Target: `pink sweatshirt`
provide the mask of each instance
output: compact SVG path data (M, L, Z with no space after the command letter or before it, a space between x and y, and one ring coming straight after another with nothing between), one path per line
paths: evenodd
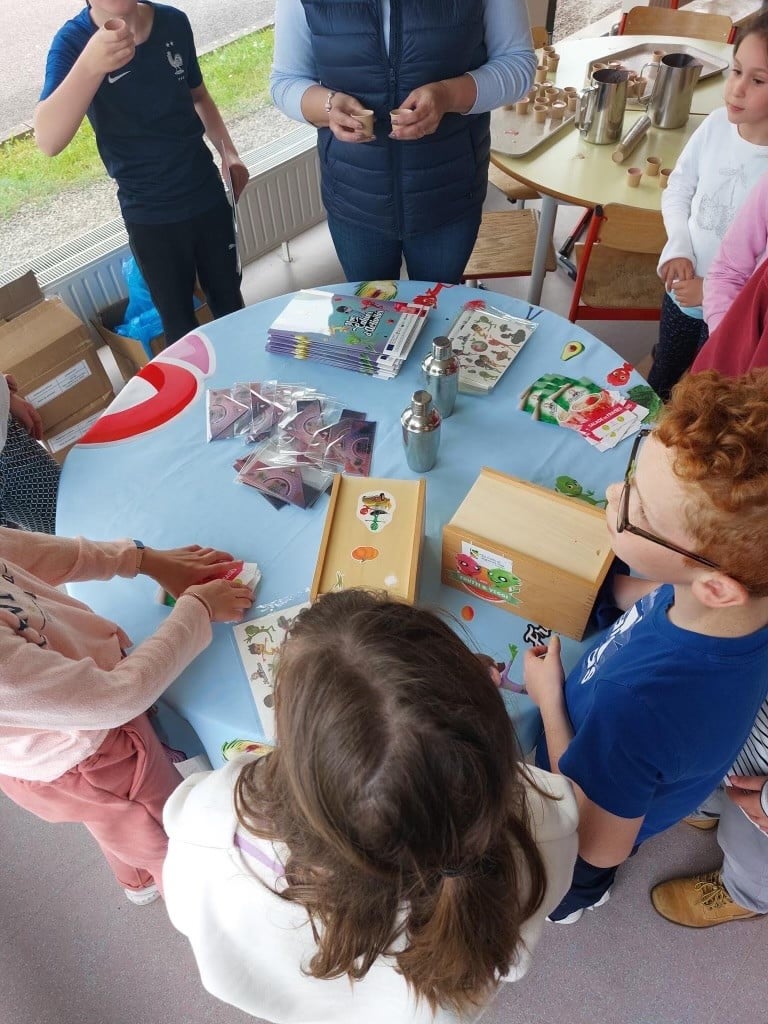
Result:
M768 248L768 172L755 184L738 210L722 241L718 252L705 277L703 306L705 319L711 335L718 326L738 294L766 255Z
M116 624L99 616L82 603L56 589L62 582L135 577L138 561L136 546L130 541L94 542L0 528L0 773L24 779L52 781L97 750L109 729L122 725L146 710L178 675L209 644L213 631L204 605L192 596L182 597L157 631L123 659L122 653L132 642Z

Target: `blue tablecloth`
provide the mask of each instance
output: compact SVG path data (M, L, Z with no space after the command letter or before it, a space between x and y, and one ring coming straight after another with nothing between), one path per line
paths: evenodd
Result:
M609 372L626 376L621 357L589 333L554 314L498 293L456 287L442 290L409 359L396 380L384 381L334 368L265 353L267 329L288 298L284 296L262 302L206 326L196 350L182 339L123 389L101 422L121 434L121 411L138 402L157 412L155 365L170 382L180 410L171 420L145 433L108 443L77 445L68 456L62 474L58 514L59 533L101 539L137 537L158 548L197 543L218 546L259 564L264 574L256 601L264 604L307 590L312 578L328 502L324 495L310 511L287 506L278 512L253 489L236 484L232 462L247 449L240 440L206 443L205 389L244 380L276 379L310 384L378 422L371 476L413 479L404 457L399 416L421 382L420 364L434 337L445 333L459 308L468 300L482 300L515 316L534 316L539 326L491 394L479 397L459 395L453 416L444 423L438 463L427 476L427 507L419 602L445 608L458 617L467 604L476 613L467 627L478 648L505 663L517 648L512 675L520 679L524 649L543 635L536 625L440 584L441 527L451 518L484 464L551 488L559 476L571 477L585 494L602 498L606 485L622 476L628 454L628 442L600 455L574 432L537 422L518 410L519 395L539 374L551 372L605 383ZM214 625L214 641L168 690L165 698L196 729L214 766L221 763L221 743L232 739L262 737L259 720L229 624ZM169 611L156 602L156 586L149 578L72 585L71 592L102 614L119 622L136 643L151 634ZM523 749L531 749L539 731L538 712L525 695L507 694ZM583 646L564 637L562 654L567 669L575 663ZM400 281L398 298L410 298L427 290L425 283ZM560 356L568 341L582 342L585 351L565 363ZM356 286L344 283L332 290L350 294ZM645 383L633 370L627 387Z

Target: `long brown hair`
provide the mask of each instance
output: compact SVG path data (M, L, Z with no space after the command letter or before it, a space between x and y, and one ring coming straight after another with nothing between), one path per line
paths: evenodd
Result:
M281 653L276 678L276 750L264 760L247 764L240 773L236 789L237 818L252 834L284 842L289 849L282 897L306 907L318 945L308 970L315 977L362 979L378 957L390 954L419 999L462 1012L483 1003L517 956L521 925L542 903L546 881L544 866L534 839L516 739L499 694L481 661L437 615L358 589L324 596L297 617Z
M768 12L764 11L759 11L749 17L739 27L735 35L733 53L736 55L740 46L744 39L753 34L757 35L762 40L768 52Z

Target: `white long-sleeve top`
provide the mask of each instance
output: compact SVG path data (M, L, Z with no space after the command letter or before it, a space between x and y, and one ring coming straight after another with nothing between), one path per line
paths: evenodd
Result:
M309 919L303 906L279 898L285 849L240 830L234 812L233 789L238 772L248 758L241 758L215 772L197 774L185 780L166 803L163 820L170 840L163 874L166 906L173 925L190 939L203 984L212 995L254 1016L283 1024L459 1024L455 1014L440 1010L434 1018L424 1001L417 1005L393 959L381 957L363 979L351 985L347 977L321 981L303 973L316 948ZM528 787L533 829L545 865L547 884L544 901L533 917L523 924L521 945L507 980L515 981L527 972L547 914L556 906L570 886L577 847L578 812L569 781L531 767L536 784L560 799L548 800Z
M69 581L108 580L115 576L134 577L137 570L137 549L132 541L94 542L0 528L0 774L31 780L52 781L96 751L110 729L121 726L146 710L189 663L210 641L212 633L208 614L202 603L192 596L182 596L166 620L153 635L124 657L132 642L118 625L96 614L85 605L56 588Z
M719 108L711 113L693 134L681 153L662 198L662 212L668 239L659 259L659 267L674 258L686 258L692 261L697 276L705 277L718 252L721 242L736 214L753 186L768 169L768 146L759 146L742 139L736 126L729 122L725 108Z

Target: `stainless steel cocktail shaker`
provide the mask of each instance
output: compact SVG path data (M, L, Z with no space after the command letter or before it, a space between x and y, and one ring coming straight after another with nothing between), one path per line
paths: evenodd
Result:
M447 337L439 336L433 340L431 353L423 360L422 367L425 378L426 389L431 393L434 405L443 420L452 414L454 408L458 387L459 361L453 354L451 343Z
M432 395L427 390L418 390L413 394L410 406L402 412L401 421L404 447L408 466L416 472L425 472L431 469L436 462L440 439L441 416L432 402Z

